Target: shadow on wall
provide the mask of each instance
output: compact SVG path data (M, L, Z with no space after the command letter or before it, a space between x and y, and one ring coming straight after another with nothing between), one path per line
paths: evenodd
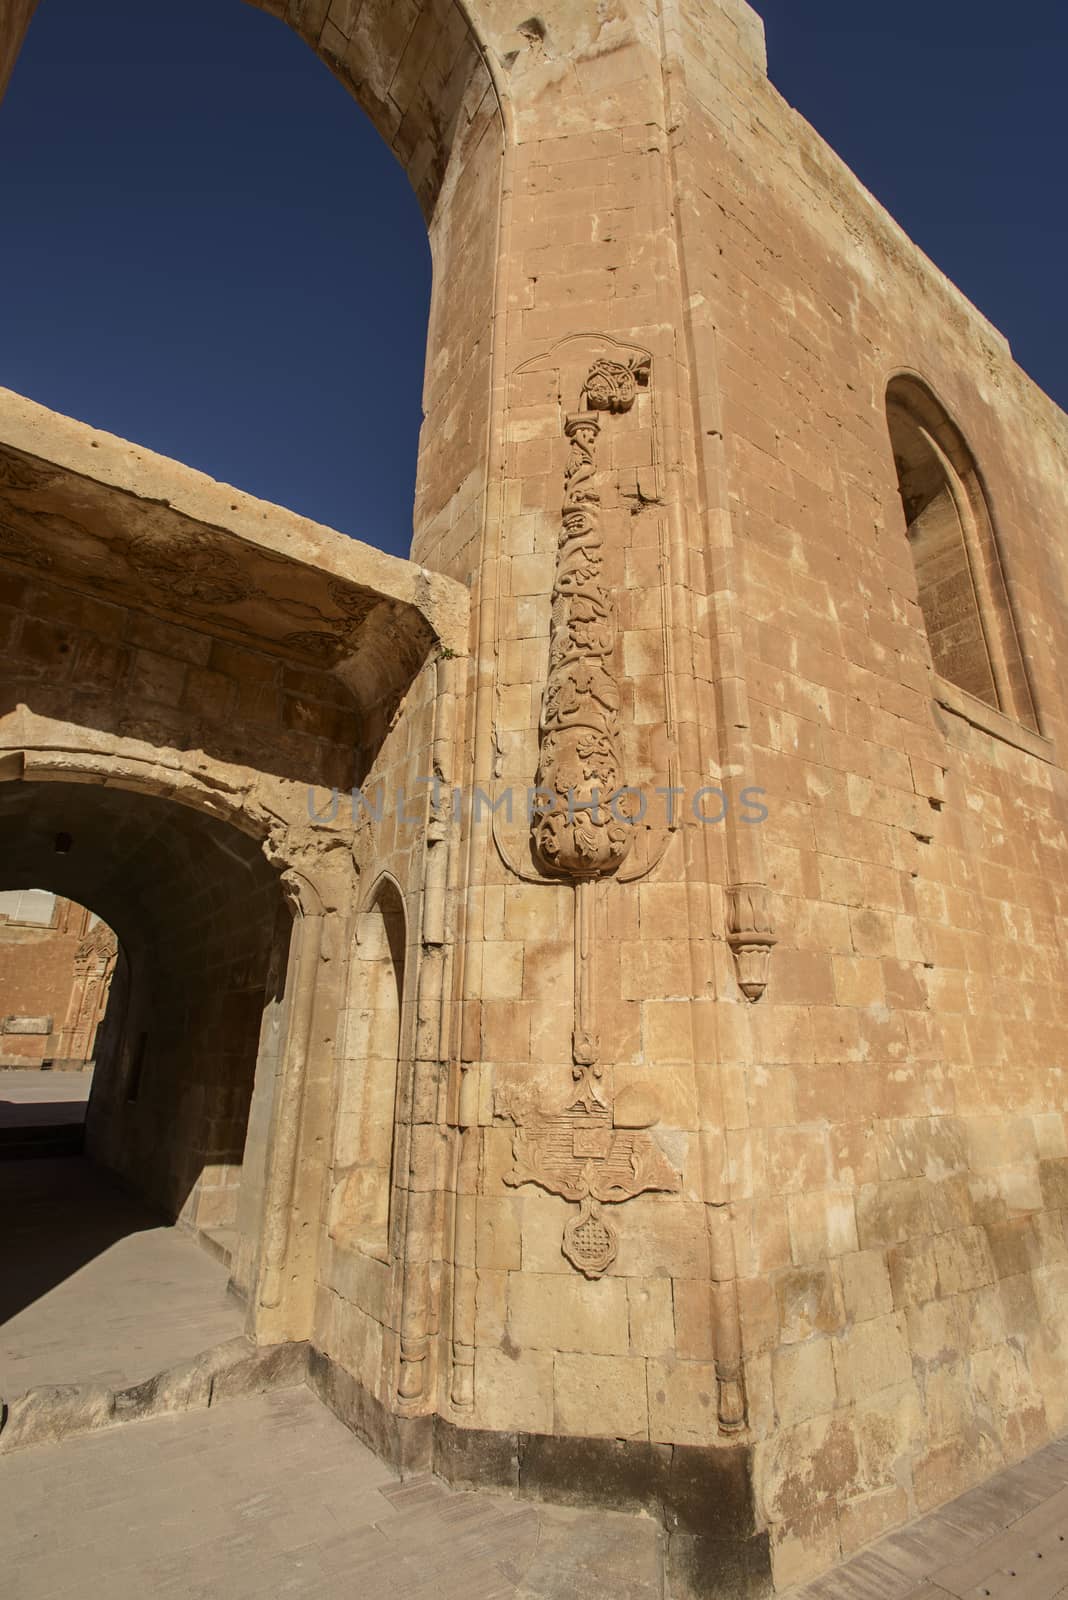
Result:
M91 908L116 931L121 952L97 1042L97 1063L87 1117L86 1152L152 1208L152 1220L130 1221L139 1212L109 1210L108 1228L158 1225L158 1212L202 1232L235 1230L242 1184L262 1182L262 1173L246 1171L245 1141L261 1039L282 1014L292 919L278 880L256 841L226 822L170 800L95 784L11 781L0 784L0 846L5 888L41 887ZM24 1172L40 1163L6 1163ZM67 1245L57 1242L59 1259L67 1259ZM4 1179L18 1185L18 1171Z

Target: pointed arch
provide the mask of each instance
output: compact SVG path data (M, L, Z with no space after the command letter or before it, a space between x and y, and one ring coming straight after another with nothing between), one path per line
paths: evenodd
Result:
M335 1242L385 1260L389 1258L399 1080L402 1049L407 920L401 891L390 875L380 877L356 919L349 1006L345 1014L335 1144L330 1230Z
M929 387L914 374L899 374L888 383L886 413L906 529L916 573L919 602L930 645L934 669L942 679L1034 732L1039 731L1036 710L1005 579L997 534L982 476L964 436Z

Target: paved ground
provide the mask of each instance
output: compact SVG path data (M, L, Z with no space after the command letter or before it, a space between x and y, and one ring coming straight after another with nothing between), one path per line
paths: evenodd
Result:
M648 1519L584 1513L487 1494L452 1492L430 1478L401 1483L305 1389L294 1389L191 1414L142 1422L0 1458L0 1540L4 1600L279 1600L618 1600L657 1600L657 1531Z
M656 1600L657 1532L645 1519L586 1513L449 1490L429 1478L402 1484L304 1388L202 1411L133 1424L0 1458L0 1588L6 1600L223 1600L385 1596L394 1600ZM243 1313L225 1294L226 1269L79 1158L0 1161L0 1397L11 1398L38 1384L96 1380L114 1387L129 1385L242 1331ZM881 1541L790 1598L800 1600L1068 1600L1068 1438ZM0 1075L0 1120L51 1098L52 1108L77 1105L71 1090L89 1090L81 1074L4 1073Z
M793 1591L794 1600L955 1600L1050 1600L1068 1593L1068 1439L1062 1439L933 1513L888 1536L806 1588Z
M96 1380L117 1388L134 1383L243 1331L244 1312L226 1293L227 1270L186 1235L160 1223L160 1217L118 1189L81 1157L0 1161L0 1389L0 1398L9 1399L36 1385Z
M0 1129L10 1127L77 1123L83 1121L92 1081L92 1072L81 1073L15 1069L2 1069L0 1073Z

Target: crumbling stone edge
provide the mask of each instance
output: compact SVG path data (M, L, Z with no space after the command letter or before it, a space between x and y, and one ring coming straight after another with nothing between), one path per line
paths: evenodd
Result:
M130 1421L207 1408L223 1401L272 1390L300 1386L306 1383L309 1348L305 1342L258 1347L243 1335L213 1347L134 1386L118 1390L94 1383L34 1387L0 1408L0 1454L43 1443L53 1442Z
M758 1524L754 1507L751 1447L746 1444L715 1446L658 1445L639 1441L502 1432L460 1427L436 1413L401 1417L389 1411L358 1380L313 1346L308 1351L307 1382L317 1397L378 1455L404 1475L430 1471L457 1487L506 1490L519 1496L593 1509L644 1512L658 1519L665 1530L663 1588L670 1600L761 1600L773 1592L769 1536Z

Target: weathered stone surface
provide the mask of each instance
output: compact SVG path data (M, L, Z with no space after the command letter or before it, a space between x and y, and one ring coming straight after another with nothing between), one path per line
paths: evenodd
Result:
M0 1439L0 1449L5 1452L40 1443L57 1441L64 1437L108 1426L113 1419L115 1398L111 1390L99 1385L57 1385L32 1389L8 1402Z
M273 1348L255 1347L241 1336L157 1374L139 1384L115 1392L100 1383L37 1387L7 1401L0 1437L0 1451L8 1451L85 1433L107 1426L207 1407L228 1400L300 1385L305 1381L309 1353L305 1344L289 1342Z
M311 1381L350 1424L406 1468L427 1470L439 1445L462 1472L535 1479L569 1498L595 1478L666 1515L677 1582L745 1593L811 1576L915 1505L934 1505L1065 1421L1064 1310L1068 1150L1063 1107L1065 848L1058 810L1066 740L1063 552L1034 531L1062 525L1066 420L1014 365L1004 340L928 262L768 83L760 20L742 0L682 0L663 27L635 0L594 8L562 0L519 25L493 1L288 5L270 1L360 100L405 168L427 212L435 274L411 563L388 557L12 396L0 397L0 608L6 697L0 723L0 831L15 886L46 886L67 833L69 884L129 942L162 952L153 985L129 979L132 1011L106 1019L88 1148L226 1253L258 1343L312 1342ZM725 1553L704 1489L685 1528L672 1528L663 1476L690 1449L729 1459L756 1517ZM30 8L16 4L0 23L0 75L13 58ZM195 1365L158 1392L191 1404L210 1380ZM573 814L528 814L527 792L539 779ZM628 786L620 816L594 789Z

